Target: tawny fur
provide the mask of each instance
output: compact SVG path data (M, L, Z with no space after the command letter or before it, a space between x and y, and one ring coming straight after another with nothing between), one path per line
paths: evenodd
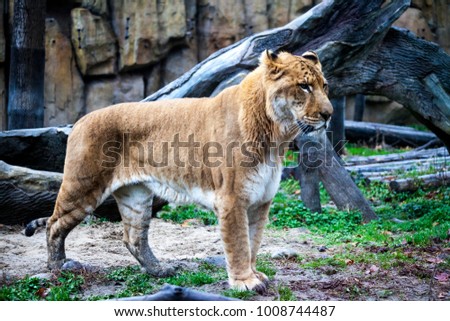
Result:
M76 123L68 141L63 180L53 214L47 223L48 262L50 268L58 268L65 260L64 241L68 233L111 194L117 201L124 225L124 243L148 273L159 276L170 274L172 270L163 268L151 251L147 238L151 212L151 198L156 195L171 202L195 202L214 211L218 217L227 264L230 285L237 289L263 290L268 277L255 269L256 259L271 202L278 187L281 174L281 158L263 144L253 146L253 158L241 153L239 147L227 149L229 145L236 146L246 143L290 142L301 130L298 121L316 128L322 127L332 110L325 88L326 84L317 56L311 52L300 57L285 53L274 55L264 51L259 67L249 74L240 85L228 88L214 98L180 99L143 103L126 103L108 107L88 114ZM191 134L200 148L179 148L179 155L174 155L175 150L171 145L177 134L180 142L188 142ZM209 142L222 146L225 155L206 159L218 150L213 146L207 151L202 147ZM149 145L153 148L153 163L148 162ZM166 157L169 163L164 166L157 165ZM269 157L275 158L275 164L268 164ZM254 161L251 166L241 166L250 160ZM189 157L198 162L189 165ZM163 142L168 142L168 149L164 148ZM181 167L177 160L187 163Z

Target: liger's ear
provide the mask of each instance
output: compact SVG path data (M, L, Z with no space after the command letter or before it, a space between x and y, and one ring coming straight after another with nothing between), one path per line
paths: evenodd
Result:
M318 55L313 51L308 51L302 54L303 59L304 58L311 61L317 67L321 70L322 70L322 66L319 59Z
M274 52L270 50L264 50L261 55L260 58L260 62L261 64L270 65L274 63L279 59L278 55Z
M260 63L266 67L271 78L275 80L281 77L283 73L283 70L281 65L279 56L275 53L269 50L265 50L261 55L260 59Z

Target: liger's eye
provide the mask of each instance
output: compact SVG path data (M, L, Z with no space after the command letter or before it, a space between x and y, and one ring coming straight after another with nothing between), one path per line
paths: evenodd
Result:
M299 87L306 92L309 92L307 93L311 92L311 90L309 85L305 83L301 83L300 85L299 83Z

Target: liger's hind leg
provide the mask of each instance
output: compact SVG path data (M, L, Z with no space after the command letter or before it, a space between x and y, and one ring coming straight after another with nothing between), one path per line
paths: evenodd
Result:
M81 196L77 193L76 197L73 196L63 183L59 192L56 202L53 214L49 219L47 223L47 239L48 261L48 267L51 269L60 268L66 260L65 249L65 240L70 231L80 223L87 215L92 213L96 206L101 193L91 191L86 194Z
M163 268L151 250L148 241L148 233L150 221L152 214L152 203L153 195L149 189L142 185L134 185L130 186L125 186L113 193L118 205L124 227L123 242L128 249L146 271L148 273L154 276L161 277L171 275L175 272L170 268Z

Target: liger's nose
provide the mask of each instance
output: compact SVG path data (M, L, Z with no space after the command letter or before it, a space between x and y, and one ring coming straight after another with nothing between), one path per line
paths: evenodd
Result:
M325 120L323 121L328 121L332 115L334 110L332 105L329 101L322 103L322 109L320 112L321 117Z
M331 112L327 111L323 111L321 112L320 113L321 117L325 120L323 121L327 121L331 116Z

